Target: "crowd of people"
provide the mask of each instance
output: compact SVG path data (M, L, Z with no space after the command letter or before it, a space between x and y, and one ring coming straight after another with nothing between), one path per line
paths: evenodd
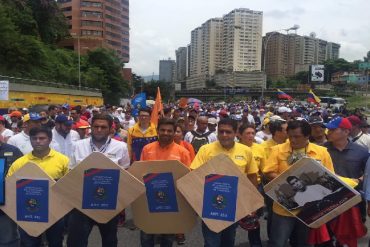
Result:
M272 102L261 104L255 102L246 102L217 104L212 102L189 105L168 104L163 106L158 122L150 121L153 114L150 107L139 109L136 116L132 116L133 109L128 105L118 107L107 105L101 107L87 106L51 105L44 109L9 108L8 113L0 117L0 157L6 157L6 176L10 176L30 161L38 165L51 177L57 181L93 152L101 152L125 170L135 161L162 160L179 160L191 170L196 169L220 153L226 154L260 191L264 195L263 186L287 170L302 157L310 157L316 160L339 177L346 183L362 193L363 201L340 216L316 229L310 229L279 204L266 197L265 207L218 233L213 232L202 222L204 247L227 247L234 246L237 226L240 226L248 232L249 245L255 247L262 246L259 221L264 214L267 221L268 247L284 247L288 242L293 246L357 246L357 239L367 234L364 223L370 212L366 202L370 200L370 178L366 177L370 169L369 161L370 142L369 125L363 111L359 108L352 112L344 108L334 110L317 105L287 102ZM68 216L60 220L45 232L49 247L63 247L63 238L67 233L67 247L87 247L89 235L94 225L98 226L102 239L102 246L117 246L117 227L121 226L125 219L123 211L106 224L98 223L77 210L73 210ZM6 215L0 210L0 246L42 246L42 237L32 237L19 227ZM139 245L146 247L154 246L157 239L162 247L172 246L174 242L185 244L185 234L172 235L168 234L154 235L140 231Z

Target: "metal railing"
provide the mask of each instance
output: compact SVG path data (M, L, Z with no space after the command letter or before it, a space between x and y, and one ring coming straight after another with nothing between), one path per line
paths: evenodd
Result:
M57 88L71 89L76 90L86 91L97 92L101 92L101 90L96 88L85 87L83 86L79 87L78 85L73 85L56 82L44 81L35 79L23 78L0 75L0 79L3 80L9 80L10 83L17 83L29 85L46 86Z

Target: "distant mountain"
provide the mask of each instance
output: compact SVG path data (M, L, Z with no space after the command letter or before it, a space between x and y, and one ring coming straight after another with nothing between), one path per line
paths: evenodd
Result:
M148 76L142 76L142 78L143 78L145 82L150 82L152 79L156 81L159 80L159 75L152 75Z

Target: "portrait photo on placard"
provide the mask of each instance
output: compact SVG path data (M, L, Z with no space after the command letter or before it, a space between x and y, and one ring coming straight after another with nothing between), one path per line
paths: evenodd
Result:
M276 179L273 186L265 193L271 198L293 214L306 224L309 225L326 215L356 196L356 192L348 187L334 175L319 165L311 164L313 165L308 164L296 169L288 170Z

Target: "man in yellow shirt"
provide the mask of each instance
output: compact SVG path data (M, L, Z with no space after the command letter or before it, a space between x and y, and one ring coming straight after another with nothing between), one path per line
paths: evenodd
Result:
M257 186L257 178L258 168L253 158L252 152L250 148L242 144L234 142L237 132L237 123L235 120L228 118L220 119L218 126L218 141L204 145L200 148L190 167L192 169L196 169L214 157L222 153L227 155L243 173L247 175L251 182ZM236 230L238 224L236 223L218 233L211 231L202 221L202 230L204 241L204 247L225 247L234 246Z
M68 157L50 148L49 146L52 140L52 133L49 128L41 127L36 127L31 129L29 133L31 145L32 145L33 151L16 160L9 169L7 176L11 176L22 167L29 162L35 163L51 177L55 180L57 180L64 176L68 171L68 165L69 161ZM64 221L61 219L46 231L46 236L50 247L51 246L63 246L63 239ZM24 230L20 229L21 243L22 246L41 246L42 236L34 237L27 234Z
M309 137L311 132L311 128L309 124L306 120L302 119L303 120L294 120L288 123L287 130L289 141L279 145L274 146L263 170L268 179L272 180L282 173L290 168L290 166L301 158L307 156L319 161L327 168L331 171L334 171L332 161L329 154L325 148L309 142ZM268 244L269 247L285 247L289 238L290 240L290 245L298 247L302 247L311 246L307 243L308 239L309 228L297 219L290 213L275 202L274 201L270 236Z

